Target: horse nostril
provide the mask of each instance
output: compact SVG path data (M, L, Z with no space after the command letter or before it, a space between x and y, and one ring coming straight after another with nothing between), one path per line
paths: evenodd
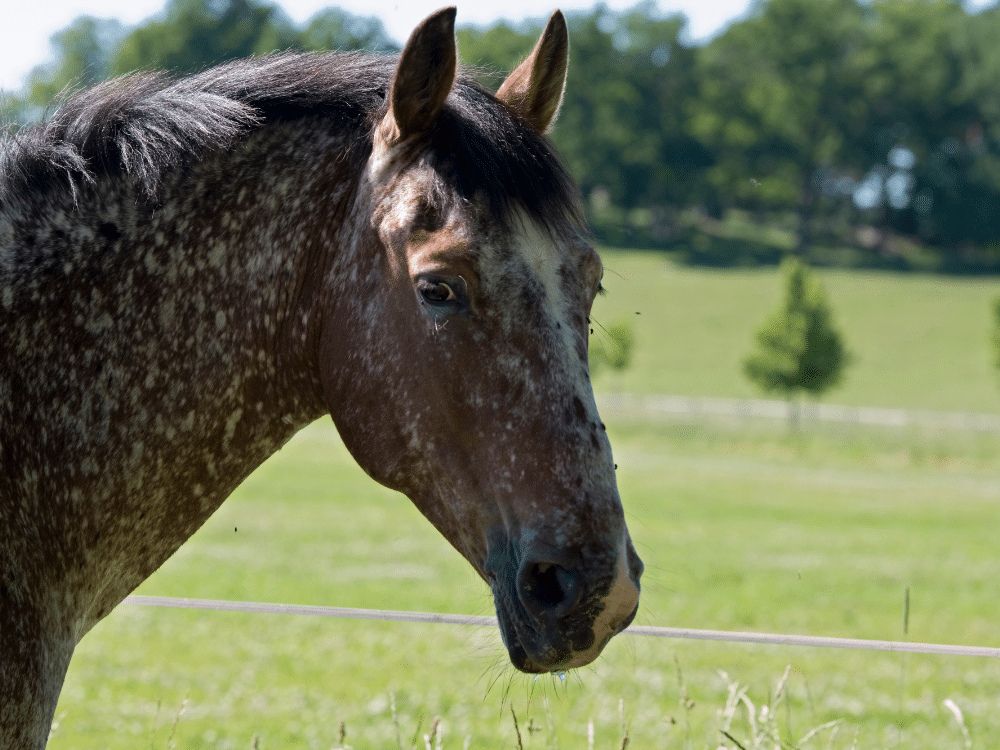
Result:
M580 598L581 588L575 574L561 565L544 561L525 561L522 565L517 587L520 601L531 614L558 616L563 614L573 607Z

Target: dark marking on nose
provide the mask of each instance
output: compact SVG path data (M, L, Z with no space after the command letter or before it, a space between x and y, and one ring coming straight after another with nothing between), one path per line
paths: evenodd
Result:
M99 226L98 231L101 236L109 242L115 242L121 237L121 233L117 225L106 221Z
M537 617L556 618L568 612L579 601L582 591L582 587L576 574L563 565L543 560L526 560L522 562L517 582L517 592L522 604L528 612Z

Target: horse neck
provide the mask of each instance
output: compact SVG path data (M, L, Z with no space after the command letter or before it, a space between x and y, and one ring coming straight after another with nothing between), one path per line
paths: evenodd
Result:
M254 384L243 392L248 406L262 413L271 405L275 416L298 427L324 411L315 363L315 331L324 313L321 287L326 271L340 253L338 237L351 233L342 226L352 199L352 184L341 158L348 142L316 129L280 126L265 129L233 152L217 154L167 190L168 198L153 212L144 228L137 222L137 265L168 279L158 313L175 338L173 348L185 351L184 361L203 368L210 362L213 369L202 374L238 392L240 382Z
M321 268L327 255L336 252L336 218L345 214L351 198L346 164L337 163L346 145L334 138L286 131L258 134L230 153L218 153L164 186L155 208L137 199L132 186L104 182L82 196L76 208L55 206L9 223L18 226L11 247L0 249L0 261L23 256L30 261L0 263L0 349L0 437L15 459L0 467L0 497L8 490L42 502L89 503L97 516L126 517L140 507L165 505L178 517L162 552L192 533L245 476L304 425L324 413L312 346L319 315Z

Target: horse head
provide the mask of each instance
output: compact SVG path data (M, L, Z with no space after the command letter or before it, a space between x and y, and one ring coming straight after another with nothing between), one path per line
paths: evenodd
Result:
M602 277L602 264L582 227L577 191L543 135L560 108L569 48L563 15L555 12L532 53L493 96L457 73L453 7L435 13L415 29L399 59L380 119L372 127L372 152L363 171L349 221L351 237L340 263L348 272L330 275L325 302L338 325L323 326L319 357L323 396L349 450L371 477L406 494L491 586L505 645L515 666L526 673L564 670L589 664L636 613L642 564L631 543L617 489L611 448L595 405L588 370L588 317Z

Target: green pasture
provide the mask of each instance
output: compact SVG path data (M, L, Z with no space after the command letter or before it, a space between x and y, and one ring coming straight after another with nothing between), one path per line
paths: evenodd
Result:
M819 270L834 314L854 358L854 365L848 369L842 386L826 395L827 401L856 405L975 412L1000 412L1000 382L990 347L991 301L1000 294L1000 281L990 277L951 277L883 272ZM607 295L599 298L594 309L596 345L602 346L600 325L607 326L624 318L632 321L635 338L635 362L623 373L601 372L595 381L597 389L710 396L753 397L762 395L743 377L741 364L752 345L754 331L781 299L781 281L776 269L708 270L673 265L664 253L603 251Z
M357 748L407 748L441 716L442 748L516 748L511 708L517 713L524 748L587 748L590 721L596 748L620 748L623 717L631 748L734 749L721 733L730 684L746 685L756 720L794 748L812 728L841 719L802 744L802 748L966 748L962 729L944 702L948 698L962 710L973 748L991 748L1000 731L1000 660L925 656L618 637L592 667L538 681L511 671L494 629L160 609L121 606L83 640L71 666L50 748L334 748L344 721L347 745ZM1000 437L818 428L794 436L769 425L633 424L608 420L632 536L647 565L639 624L994 645L1000 613L997 555ZM176 556L138 590L142 594L483 614L493 609L485 584L405 499L374 484L358 470L327 420L310 427L253 475ZM746 748L754 747L746 703L739 704L728 730ZM912 591L908 633L903 634L903 595ZM790 670L780 701L773 694L788 664Z

